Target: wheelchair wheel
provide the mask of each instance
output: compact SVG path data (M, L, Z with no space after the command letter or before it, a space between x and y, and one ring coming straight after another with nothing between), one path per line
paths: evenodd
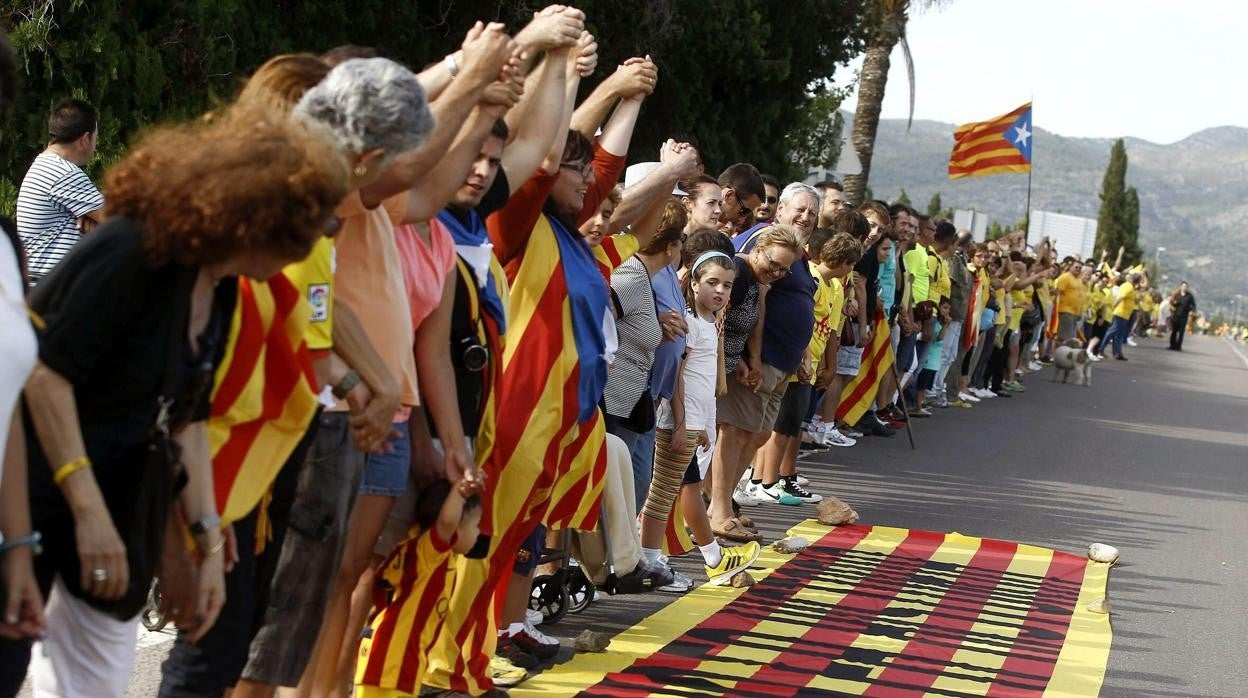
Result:
M573 613L579 613L588 608L594 598L596 591L595 587L579 567L573 570L568 583L569 591L569 605L568 612Z
M559 578L559 575L540 575L534 579L528 607L542 613L546 624L554 624L563 618L569 608L569 591L567 583Z

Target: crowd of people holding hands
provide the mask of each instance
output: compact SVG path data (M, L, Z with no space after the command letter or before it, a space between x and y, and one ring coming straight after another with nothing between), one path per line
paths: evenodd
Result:
M99 136L95 110L77 99L58 105L49 122L50 143L28 171L0 258L4 320L2 417L0 695L13 695L29 672L36 695L123 695L135 661L135 621L157 579L161 610L180 630L162 670L161 696L334 696L485 695L520 681L559 649L529 605L532 581L546 550L567 544L587 582L623 591L683 593L698 582L672 569L668 558L698 550L710 584L724 584L758 559L762 538L742 507L820 502L798 469L801 450L853 446L865 436L885 437L938 409L1016 395L1062 342L1083 337L1096 358L1109 346L1115 358L1157 311L1167 320L1176 350L1196 305L1185 285L1162 303L1140 270L1059 255L1049 240L1030 247L1021 231L986 243L900 203L848 203L838 183L784 183L743 162L713 171L691 138L673 135L649 162L625 166L636 121L660 74L648 55L625 60L577 104L581 83L596 72L597 46L579 9L552 4L512 36L498 23L477 23L457 51L417 73L362 46L274 57L255 70L234 102L189 123L152 127L96 188L82 170ZM898 371L872 370L888 355Z

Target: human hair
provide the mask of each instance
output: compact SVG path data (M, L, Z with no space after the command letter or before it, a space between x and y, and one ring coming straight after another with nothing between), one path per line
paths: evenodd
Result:
M765 186L770 186L774 188L778 191L781 189L781 184L777 177L769 174L762 174L761 177Z
M687 221L687 213L684 206L675 200L669 197L664 206L657 231L646 247L640 250L639 254L646 255L655 255L663 253L668 246L681 240Z
M830 189L844 193L844 188L842 184L832 179L826 179L815 184L814 186L819 192L823 193Z
M834 229L826 227L817 227L811 234L806 244L806 249L812 260L816 262L820 261L822 248L836 233Z
M585 135L575 129L569 129L566 138L561 163L590 163L594 157L594 145Z
M810 185L800 182L793 182L785 186L779 197L779 204L787 204L799 195L803 194L808 195L813 197L815 202L815 214L816 218L821 214L823 199L815 189Z
M941 242L946 242L953 241L957 235L957 230L955 226L947 220L941 220L936 223L934 237L934 241Z
M280 55L270 59L258 68L243 86L237 98L236 103L254 105L267 104L283 112L291 112L306 92L321 82L330 73L331 67L321 59L311 54L302 53Z
M615 185L607 195L605 200L609 200L614 206L618 207L622 201L622 187L619 185Z
M864 216L873 212L880 221L881 228L891 228L893 223L892 218L887 205L877 200L866 201L857 208Z
M700 256L706 252L714 250L722 252L730 257L734 256L736 252L731 240L727 235L714 229L702 228L689 234L682 248L682 266L688 267Z
M348 189L349 170L343 156L322 128L290 119L285 114L271 108L232 109L228 118L153 129L106 176L108 215L130 218L142 226L147 261L154 267L170 262L192 267L216 263L250 250L274 253L294 261L306 257Z
M972 233L966 229L957 230L957 236L956 245L964 250L972 248L974 245L974 241Z
M315 86L306 92L296 107L296 114L324 124L328 128L343 151L358 155L377 149L384 151L386 161L419 147L434 126L434 118L429 109L424 89L414 73L399 64L384 58L349 59L336 66Z
M848 233L861 242L870 234L870 223L863 214L856 210L849 208L842 208L833 215L830 226L838 233Z
M491 128L490 135L492 137L498 138L506 142L510 137L510 132L509 128L504 120L500 118L501 119L496 119Z
M695 198L698 196L698 191L701 185L706 184L712 185L718 188L722 185L713 177L704 173L690 176L678 182L678 187L689 196Z
M895 202L888 206L889 215L894 219L896 218L901 214L912 215L913 211L910 207L903 203L899 202Z
M444 479L440 479L427 485L422 489L417 497L414 515L414 522L423 531L429 530L436 525L442 509L454 486L450 481ZM482 507L482 501L479 495L475 494L465 499L462 509L464 514Z
M802 250L800 239L795 229L791 226L777 223L769 226L759 233L754 249L764 251L778 247L790 250L794 255L801 256Z
M84 135L95 132L98 125L98 112L92 105L85 101L77 99L67 99L58 104L53 110L48 120L48 133L52 144L70 143L78 140Z
M336 47L327 51L321 55L320 59L332 67L353 59L363 59L376 58L380 56L379 52L375 48L350 44L344 44Z
M863 254L862 242L851 234L844 232L838 232L821 247L819 256L822 263L829 267L836 267L844 265L851 265L857 263Z
M717 182L721 187L734 189L738 199L743 201L752 194L762 199L765 195L765 190L761 174L754 165L747 163L735 163L724 170L720 175Z

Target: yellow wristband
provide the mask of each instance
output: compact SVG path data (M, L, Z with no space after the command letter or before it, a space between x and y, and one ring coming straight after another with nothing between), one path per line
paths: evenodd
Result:
M66 463L57 469L54 474L53 479L55 485L59 486L69 477L80 470L91 467L91 462L87 456L81 456Z

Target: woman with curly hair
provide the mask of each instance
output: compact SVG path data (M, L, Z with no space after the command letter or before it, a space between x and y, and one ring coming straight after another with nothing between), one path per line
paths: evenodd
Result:
M266 111L251 111L212 123L157 129L108 173L109 219L77 247L31 296L32 309L44 320L37 366L26 388L31 512L44 540L44 553L35 560L36 577L48 601L49 630L34 669L35 690L65 695L122 695L130 677L134 656L134 620L144 604L158 559L163 583L173 587L193 585L194 609L183 609L180 622L194 642L212 627L224 599L223 574L235 555L231 531L221 529L215 503L207 432L208 394L229 324L239 275L263 280L304 256L332 222L334 209L347 191L348 167L336 148L321 132ZM30 655L30 642L0 640L0 667L25 667Z

